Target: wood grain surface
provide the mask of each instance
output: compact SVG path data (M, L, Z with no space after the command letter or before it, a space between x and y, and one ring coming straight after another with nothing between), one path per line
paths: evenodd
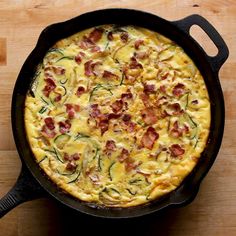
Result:
M168 210L158 215L134 220L99 220L72 212L62 207L52 199L46 198L25 203L16 208L0 220L0 235L7 236L33 236L56 235L69 235L76 231L75 235L80 235L81 231L89 235L95 230L97 235L167 235L192 236L199 235L203 236L220 235L232 236L236 235L236 110L236 98L235 94L236 88L236 49L235 45L236 29L236 1L232 0L197 0L193 1L189 0L129 0L99 0L95 1L89 0L80 1L64 0L48 0L44 1L36 0L0 0L0 138L0 197L7 193L16 180L20 170L21 164L15 147L11 129L10 112L12 91L19 71L24 61L35 45L38 37L43 28L52 23L66 20L88 11L105 8L118 7L139 9L153 13L169 20L176 20L195 13L202 15L212 23L224 38L230 50L230 57L220 71L220 79L224 94L226 107L226 117L224 139L217 159L201 186L198 196L191 204L183 208ZM215 54L214 48L202 33L194 28L193 32L198 41L203 45L210 54ZM108 225L114 228L107 230Z

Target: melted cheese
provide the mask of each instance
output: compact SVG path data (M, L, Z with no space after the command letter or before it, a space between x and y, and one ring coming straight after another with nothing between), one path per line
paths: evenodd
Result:
M30 91L26 98L25 105L25 124L28 140L36 160L51 180L68 193L81 200L113 207L126 207L139 205L158 198L177 188L183 180L193 169L206 145L210 124L210 106L207 88L199 71L193 62L182 49L172 41L157 33L138 27L128 26L120 28L114 25L106 25L96 28L85 30L58 42L50 49L37 69ZM82 86L84 91L77 93Z

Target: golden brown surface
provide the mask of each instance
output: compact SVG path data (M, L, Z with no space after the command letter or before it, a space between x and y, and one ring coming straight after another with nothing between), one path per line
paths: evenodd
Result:
M234 37L236 30L236 5L235 1L210 0L204 1L163 1L112 1L104 0L96 2L88 1L43 1L5 1L0 3L1 24L0 31L0 38L7 38L7 66L0 65L0 128L1 132L0 141L0 183L1 197L5 194L15 182L20 170L20 162L14 146L10 124L10 107L12 90L18 73L26 57L34 47L39 34L46 25L56 22L65 20L84 12L105 7L127 7L140 9L152 12L170 20L176 20L194 13L200 14L207 18L217 29L221 33L229 47L231 54L227 62L220 71L221 82L225 97L226 107L226 124L224 138L220 153L213 167L203 182L199 193L195 201L187 207L175 210L170 210L159 216L154 216L141 224L130 222L117 222L121 232L123 226L130 227L125 233L138 231L142 235L181 235L236 235L236 209L235 202L236 196L235 171L236 167L235 152L236 135L233 131L236 127L236 116L235 109L236 101L234 96L235 90L235 79L232 75L236 72L236 58ZM23 204L11 212L0 221L1 235L17 235L21 236L30 235L65 235L73 225L78 224L85 225L85 221L81 218L74 219L71 213L63 210L50 199L41 199ZM97 232L102 232L108 221L90 221L90 225L97 229ZM207 46L209 45L199 33L198 38Z

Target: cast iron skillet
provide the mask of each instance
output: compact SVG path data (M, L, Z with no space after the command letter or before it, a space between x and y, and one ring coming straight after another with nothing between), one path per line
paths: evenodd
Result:
M229 52L225 43L222 38L213 26L205 19L198 15L192 15L180 20L172 22L163 19L155 15L140 11L128 9L105 9L92 12L86 13L68 21L51 25L44 29L40 35L37 45L26 60L20 72L15 85L12 100L12 127L16 146L22 162L22 169L19 177L14 187L0 200L0 217L4 216L7 212L19 204L23 202L44 196L49 194L63 204L80 212L95 216L107 218L125 218L141 216L172 206L181 206L190 203L195 197L198 191L200 183L212 165L216 157L220 147L223 134L224 124L224 102L223 95L218 76L219 69L228 57ZM212 119L208 143L199 162L193 171L177 189L163 198L144 205L122 209L120 208L103 208L80 201L65 193L56 187L43 173L36 162L28 144L24 127L24 101L37 65L42 59L49 48L58 40L90 27L109 23L123 25L130 24L144 27L162 34L173 40L178 44L183 47L186 52L194 61L204 77L209 93L211 104L211 115ZM213 57L208 56L195 40L189 34L189 30L192 25L197 25L201 27L211 39L218 49L218 54Z

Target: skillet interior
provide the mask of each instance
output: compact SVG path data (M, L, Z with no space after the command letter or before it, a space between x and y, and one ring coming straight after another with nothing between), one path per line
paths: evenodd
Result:
M55 24L48 27L42 32L35 48L25 62L21 70L16 83L13 95L12 106L12 124L15 141L19 153L22 160L39 183L45 190L55 198L64 204L76 210L96 216L118 218L131 217L143 215L156 211L173 204L181 204L186 203L192 199L196 195L200 182L214 162L219 149L223 133L224 123L224 100L217 73L213 71L211 66L205 53L191 37L173 24L152 14L142 12L133 10L121 9L107 9L82 15L66 22ZM29 145L27 141L24 126L24 107L25 97L34 74L35 68L42 59L49 48L57 41L62 38L67 37L75 33L87 28L104 24L117 24L124 25L128 24L140 26L160 33L171 39L181 46L194 62L203 75L208 91L211 103L211 116L212 118L210 132L207 146L202 155L199 162L193 171L177 189L164 198L145 205L134 207L121 209L117 208L97 208L97 206L82 202L59 190L42 172L35 161Z

